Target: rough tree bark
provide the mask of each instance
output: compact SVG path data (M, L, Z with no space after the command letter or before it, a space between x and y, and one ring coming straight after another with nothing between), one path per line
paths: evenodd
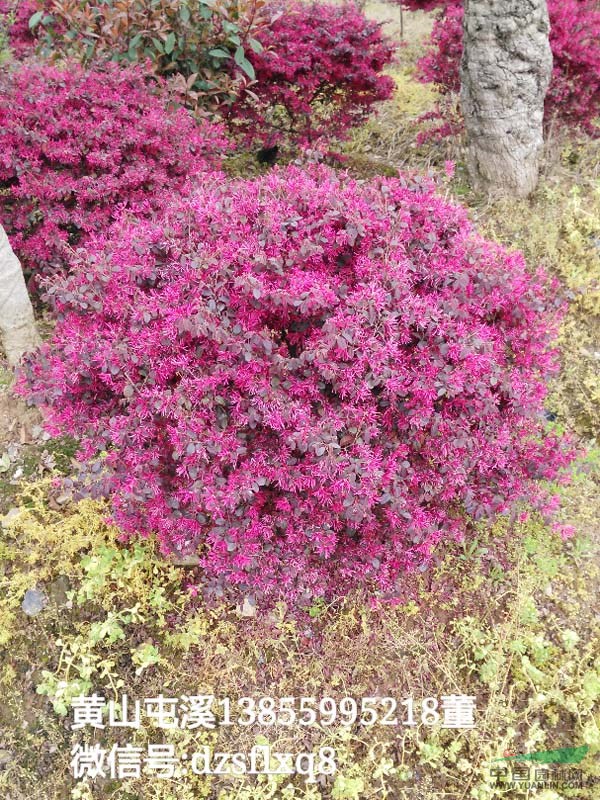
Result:
M26 287L20 263L12 249L5 231L0 224L0 341L6 354L9 363L12 367L17 364L23 354L36 348L40 341L35 323L33 311Z
M546 0L465 0L464 35L464 48L461 66L461 101L467 132L467 163L474 187L490 194L501 194L524 197L531 193L537 185L543 141L543 123L544 101L552 70L552 55L549 43L549 22Z

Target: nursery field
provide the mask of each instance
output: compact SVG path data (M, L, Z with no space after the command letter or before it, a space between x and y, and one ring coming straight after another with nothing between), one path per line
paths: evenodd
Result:
M6 9L0 56L0 218L25 274L43 348L15 370L0 353L0 794L10 800L471 800L596 800L600 799L600 140L582 105L600 101L600 51L585 69L597 81L583 100L554 83L538 186L525 200L473 190L456 86L424 79L422 59L440 39L437 3L366 3L346 20L337 3L314 15L336 37L354 34L340 69L355 76L357 105L337 105L337 86L307 107L279 80L265 83L271 50L292 64L294 36L309 42L313 16L285 27L285 14L231 52L256 95L215 106L217 93L231 94L234 77L190 66L169 33L153 32L164 75L186 84L182 105L146 91L146 78L117 61L99 71L79 53L69 68L49 54L90 35L92 22L46 23L30 3L22 31ZM555 41L569 22L549 3ZM442 62L455 65L456 53L442 35ZM78 143L85 138L90 167L80 171ZM47 49L26 50L36 29ZM289 754L294 770L282 770L277 754ZM224 45L208 37L214 63ZM311 79L298 68L296 87ZM241 759L257 753L253 770Z

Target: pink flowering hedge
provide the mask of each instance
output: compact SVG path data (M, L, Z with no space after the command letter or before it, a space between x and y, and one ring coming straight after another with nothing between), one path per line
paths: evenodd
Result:
M554 60L552 77L545 104L545 121L547 127L554 122L579 128L595 138L600 134L598 119L600 115L600 5L597 0L549 0L548 5L550 20L550 42ZM418 74L423 81L435 83L443 93L460 91L460 62L462 54L462 28L464 12L461 0L411 0L410 8L442 8L436 19L431 36L431 50L419 60Z
M290 139L301 144L312 144L318 139L345 138L351 128L364 122L372 111L375 103L389 98L393 94L394 83L392 78L383 74L383 70L393 59L394 45L382 35L381 25L370 20L351 2L340 5L327 2L299 2L272 2L269 7L272 23L259 28L255 34L262 47L261 51L248 50L247 57L254 69L256 80L229 108L227 116L234 130L242 131L248 139L271 145L282 139Z
M473 520L489 517L534 494L537 478L552 479L569 458L560 441L543 431L543 403L555 356L549 347L559 312L542 276L528 276L523 258L476 235L463 209L437 196L430 184L399 178L360 182L321 166L305 171L295 167L277 169L257 180L224 185L218 176L207 176L196 196L176 201L158 221L124 219L81 251L79 268L51 289L59 318L52 339L26 368L21 389L45 411L51 432L76 436L87 460L105 451L116 520L128 534L157 532L165 552L199 553L206 589L221 594L229 590L269 597L343 593L360 582L387 594L402 586L402 574L427 562L438 543L464 534Z
M148 85L146 74L140 69L109 64L88 72L72 62L64 68L41 64L22 65L0 73L0 189L0 218L26 270L35 276L67 269L70 249L84 242L90 234L104 230L124 207L142 214L156 209L168 198L183 191L186 183L219 163L219 153L228 148L222 127L206 124L199 126L188 111L170 109L163 84Z

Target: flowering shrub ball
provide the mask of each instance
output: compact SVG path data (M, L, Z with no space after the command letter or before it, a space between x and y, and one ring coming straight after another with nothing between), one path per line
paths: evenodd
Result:
M247 51L247 55L256 75L256 82L232 104L227 113L233 128L244 132L248 139L273 144L281 139L290 138L301 144L313 143L320 138L343 138L350 128L365 121L375 103L392 97L394 80L381 72L393 59L394 45L382 35L381 25L370 20L352 3L342 5L320 2L300 2L294 0L286 3L274 2L269 6L272 16L270 24L260 27L255 35L262 48Z
M126 217L80 252L82 267L52 288L59 318L52 340L26 367L21 389L46 412L51 432L76 435L88 460L103 452L110 476L116 520L128 533L157 531L165 552L199 553L206 588L220 594L231 588L261 596L342 593L362 580L392 595L402 583L402 573L425 563L440 540L462 536L469 522L501 512L532 492L535 479L552 479L570 457L557 438L543 433L542 405L555 358L547 346L559 314L545 293L543 276L528 276L523 257L477 237L463 210L436 195L430 184L396 177L361 183L320 165L306 172L296 167L276 169L260 179L224 185L217 176L208 177L196 195L174 203L160 220L134 222Z
M101 69L86 71L72 62L65 69L39 64L23 65L0 74L0 189L0 219L28 273L52 273L68 268L68 247L80 244L91 232L104 230L123 206L140 213L154 209L174 193L182 192L187 181L218 164L218 152L227 148L222 127L213 125L199 126L186 109L170 109L164 87L159 82L153 94L143 70L108 63Z
M549 0L548 5L550 20L550 42L553 55L553 71L545 105L545 121L547 126L553 121L578 127L594 137L600 134L597 118L600 114L600 7L597 0ZM436 2L413 0L413 7L428 8L443 6L435 21L431 36L431 50L418 62L418 74L423 81L435 83L443 93L460 91L460 62L462 54L462 28L464 12L462 2L455 0Z

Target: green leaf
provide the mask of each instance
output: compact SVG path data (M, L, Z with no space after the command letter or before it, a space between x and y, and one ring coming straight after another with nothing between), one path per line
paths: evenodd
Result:
M239 66L246 74L251 80L255 80L256 76L254 68L252 64L245 58L240 62Z
M185 5L180 6L180 16L182 20L184 23L188 23L190 19L190 12L189 8Z
M95 49L95 44L91 41L87 46L84 57L85 61L89 61L93 56Z
M584 676L582 683L584 689L587 696L594 702L600 697L600 678L597 672L592 671L588 671Z
M362 778L345 778L342 774L338 774L335 780L331 796L337 800L358 800L358 799L366 787Z
M234 59L236 63L248 77L253 81L256 77L254 68L250 62L246 59L245 54L244 48L240 46L236 50L234 55Z
M44 16L45 12L43 11L38 11L31 16L29 20L28 26L30 30L34 30L38 25L41 21Z
M209 51L209 55L218 58L226 58L230 56L230 53L222 49L218 48Z
M66 716L68 712L68 708L65 702L60 700L55 700L53 703L54 710L58 716Z
M162 41L158 39L153 37L152 41L157 52L162 53L160 54L164 53L164 47Z
M175 34L174 32L170 32L165 40L164 51L167 54L171 54L174 48L176 40Z
M137 60L137 56L138 54L137 50L142 38L139 33L130 40L127 55L128 59L133 62Z
M263 52L264 49L261 43L257 40L253 38L250 38L249 41L250 46L254 52L258 54L262 52Z

